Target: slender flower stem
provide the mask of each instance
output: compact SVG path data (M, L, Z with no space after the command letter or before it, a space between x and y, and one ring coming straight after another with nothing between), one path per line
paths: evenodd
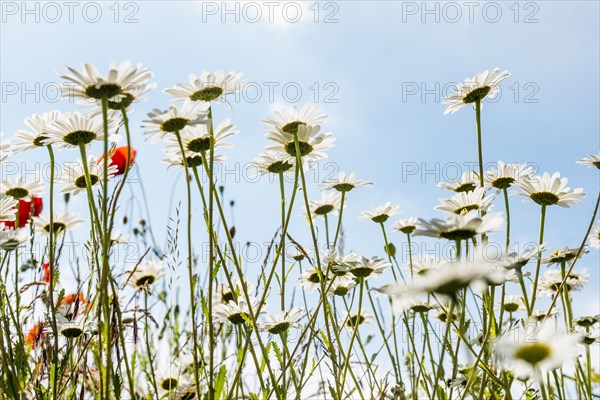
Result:
M479 171L479 175L480 187L484 187L483 163L482 148L481 120L481 100L476 100L475 109L476 107L476 119L477 131L478 151Z
M341 230L341 226L344 207L346 192L347 191L342 191L341 195L341 199L339 215L333 244L333 248L335 251L338 241L339 235Z
M342 389L345 385L346 377L350 363L354 342L358 333L359 326L361 322L362 314L363 297L364 289L364 278L360 279L359 293L358 308L356 320L353 327L352 326L353 330L349 344L347 353L345 357L344 365L344 369L342 373L341 384ZM349 322L352 323L351 319Z
M504 188L503 191L506 215L506 240L505 249L507 254L510 246L510 212L508 194L507 188Z
M208 389L209 393L208 400L213 400L215 395L214 378L214 358L215 340L213 332L213 285L215 265L214 248L214 198L215 200L213 179L214 169L214 139L213 124L212 107L209 106L208 113L208 118L210 122L210 154L208 170L209 180L209 205L208 214L209 236L209 267L208 296L208 311L209 341L209 384ZM204 157L204 165L207 160Z
M542 258L540 254L537 260L534 282L532 297L530 307L530 312L533 312L535 304L537 293L538 283ZM541 205L540 229L539 239L538 243L540 247L543 243L545 222L546 210L547 205Z

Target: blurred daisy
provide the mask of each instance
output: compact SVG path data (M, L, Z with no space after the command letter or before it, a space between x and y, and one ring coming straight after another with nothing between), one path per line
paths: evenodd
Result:
M563 280L563 277L561 271L555 270L548 270L540 277L539 281L538 292L552 296L556 294ZM589 274L585 269L579 272L573 270L568 276L563 287L567 289L568 292L582 290L589 279Z
M242 284L239 280L233 280L232 283L233 288L231 288L229 284L222 283L217 285L214 291L212 299L213 299L213 304L226 304L237 299L242 296L244 292ZM253 285L249 282L245 282L246 288L249 294L255 290Z
M479 184L479 179L476 173L472 171L468 171L463 173L460 179L456 181L450 182L442 182L438 183L438 187L454 192L460 193L461 192L469 192L475 189Z
M63 93L66 93L65 97L71 97L83 100L88 100L96 101L100 100L104 97L108 99L109 105L112 109L120 109L120 103L123 102L127 108L133 101L151 89L155 87L155 84L148 84L148 80L154 75L151 71L140 64L134 65L127 60L119 64L111 63L105 76L100 74L94 65L87 63L82 64L82 72L71 67L67 66L69 72L63 73L58 73L59 76L73 84L63 85Z
M5 229L4 225L0 222L0 249L7 251L11 251L15 250L18 246L30 239L29 230L24 228L16 229Z
M231 301L226 304L219 304L214 309L214 316L217 321L222 322L230 322L235 325L244 324L248 318L250 320L250 311L258 309L258 303L255 298L250 298L251 303L250 307L245 299L239 298L237 302Z
M166 153L164 158L161 160L165 163L169 165L169 169L172 166L184 167L183 157L180 152L178 153ZM198 154L199 155L189 155L186 157L186 161L188 168L192 168L201 166L203 162L202 160L202 156ZM226 162L226 157L219 154L215 154L213 159L214 163L219 164Z
M515 185L519 190L521 195L526 196L523 201L533 201L538 204L543 206L556 205L566 208L571 204L578 204L582 202L579 199L586 196L581 188L573 189L567 188L568 178L560 178L560 173L557 172L552 175L546 172L541 176L536 176L526 177L520 181L516 182Z
M180 387L188 384L182 375L181 367L173 360L169 360L169 362L156 372L157 379L156 380L159 390L167 393L175 390Z
M369 259L361 256L361 259L357 261L349 261L333 267L334 270L352 274L355 278L368 278L373 276L380 275L391 265L388 261L375 257Z
M55 234L62 233L64 234L67 230L71 230L77 228L83 222L78 214L69 211L59 212L55 211L53 218L53 229ZM48 236L50 232L50 223L49 216L41 215L40 216L32 218L36 230Z
M512 252L504 257L502 261L503 267L507 269L520 269L524 267L532 258L536 258L540 257L545 248L544 244L540 245L536 244L528 248L527 248L521 253Z
M357 179L355 174L353 171L350 175L346 175L344 172L340 172L338 179L329 180L325 181L320 184L323 190L336 190L340 192L346 192L350 191L355 188L362 187L370 186L373 184L371 182L363 179Z
M14 221L16 218L16 212L17 200L10 196L0 193L0 220L5 221Z
M120 244L125 244L129 243L129 235L118 230L113 230L111 233L110 239L111 245Z
M255 159L250 165L252 167L256 169L256 176L259 177L268 173L275 174L285 173L291 170L294 166L294 159L291 158L286 154L274 151L267 151Z
M186 100L179 106L172 106L166 111L155 109L148 114L149 119L143 121L142 126L145 130L145 134L151 135L150 141L154 144L162 137L169 133L180 132L187 127L207 123L206 119L208 115L208 104L203 102L193 102Z
M593 316L587 316L578 318L573 320L573 321L576 325L583 328L590 328L594 326L596 324L600 323L600 315L597 315Z
M590 245L594 248L600 248L600 224L596 224L593 228L589 236L588 236L590 243Z
M500 366L521 379L531 378L541 380L545 372L562 367L568 361L575 359L577 355L576 345L578 340L577 335L563 333L556 330L554 324L548 322L538 326L525 325L528 331L524 333L520 330L510 332L499 339L495 346L495 350L500 360Z
M128 271L130 273L127 281L129 285L139 290L147 290L160 278L164 275L164 262L157 260L145 260L134 268L134 270Z
M73 196L86 192L87 188L84 165L82 161L79 158L76 162L67 164L62 170L59 177L58 182L62 187L61 193L69 193ZM89 173L89 177L92 188L95 186L101 186L104 179L104 173L103 166L97 162L96 157L89 157L87 164L87 168ZM118 171L116 166L109 166L107 170L109 179Z
M35 114L25 119L25 124L29 127L31 131L21 129L17 131L11 141L12 148L14 152L18 152L37 149L35 148L46 147L46 133L50 130L52 125L61 115L59 111L52 111L38 115Z
M518 296L514 295L508 295L503 299L505 300L497 305L497 310L504 310L504 311L512 314L513 313L520 311L524 309L524 304L522 298Z
M494 201L495 197L492 195L486 196L485 189L480 187L468 192L461 192L457 193L452 197L448 199L439 199L441 204L433 208L440 211L457 214L463 214L472 210L481 210L486 211Z
M85 333L91 332L93 329L93 324L87 321L85 315L82 314L71 320L67 319L61 315L57 315L56 319L57 321L57 327L60 334L69 339L74 339L79 337Z
M419 225L419 221L418 219L414 217L410 217L410 218L397 221L392 227L392 230L399 232L401 232L407 234L411 234Z
M430 270L434 270L444 265L446 261L441 258L431 254L425 254L420 257L415 257L413 260L413 272L418 275L422 275Z
M175 97L173 101L182 101L189 100L193 101L222 103L226 102L226 96L241 91L244 85L241 81L243 74L233 71L226 73L221 70L217 70L214 74L204 70L199 76L193 73L189 74L189 85L179 84L171 88L165 89L164 92Z
M2 132L0 132L0 162L4 162L8 157L11 153L11 144L9 140L5 140L3 136L5 134Z
M308 268L303 270L303 271L299 277L300 285L312 291L321 286L321 279L322 277L320 273L317 269L313 267Z
M298 262L302 261L306 256L304 252L296 247L292 248L294 249L288 250L286 254L288 258Z
M591 154L587 157L582 158L578 160L577 161L578 164L587 166L589 168L595 168L593 167L600 169L600 152L597 154Z
M490 168L484 174L485 187L492 187L500 190L507 189L517 182L518 182L525 178L530 178L533 173L533 169L525 164L520 164L516 163L510 164L506 164L502 161L498 161L497 165Z
M298 127L303 125L316 126L326 121L327 115L323 113L322 109L313 104L306 104L301 108L300 112L297 111L297 107L293 106L290 108L275 112L275 118L268 118L262 121L267 125L269 130L277 132L281 131L288 134L294 135L298 133Z
M298 325L298 321L304 316L305 312L299 308L295 307L288 311L282 311L276 314L271 314L266 316L266 321L262 324L261 328L266 331L274 335L278 335L287 332L290 328Z
M333 275L339 277L347 275L349 271L344 267L349 263L356 262L360 262L363 257L356 252L352 252L346 255L341 255L341 248L336 248L324 252L321 256L322 263L327 265L327 274L331 273Z
M61 113L54 121L49 128L44 143L47 145L56 145L60 148L65 149L70 149L77 148L81 145L89 145L93 140L104 140L104 124L101 118L82 114L77 111L72 113ZM108 136L108 141L116 142L121 138L117 135L112 134ZM109 121L108 131L114 130L114 123Z
M579 338L579 342L584 345L586 346L590 346L600 342L600 336L585 332L577 332L577 334Z
M338 213L340 209L341 205L341 194L333 192L323 192L320 200L310 200L309 203L310 211L313 217L325 216L330 213Z
M416 313L426 313L436 308L436 306L428 302L414 300L407 304L406 309L407 309L411 312Z
M370 313L363 311L359 314L358 311L353 311L346 314L346 316L340 319L340 327L347 329L352 331L360 326L360 325L368 323L374 320L374 315Z
M342 276L337 276L328 288L328 293L332 295L339 296L344 296L348 294L356 285L356 281L350 274Z
M183 147L187 157L194 157L206 154L207 159L211 147L216 151L221 148L233 146L229 143L225 142L226 139L238 133L230 119L226 118L214 129L212 137L210 131L210 125L205 123L187 127L179 132ZM181 151L177 137L171 135L165 139L164 152L181 158Z
M495 98L499 90L499 83L511 74L507 71L501 72L497 67L491 72L487 70L481 73L477 74L471 78L465 78L464 83L458 84L454 88L454 93L444 99L443 103L447 105L444 115L453 113L470 103L481 102L487 97Z
M328 157L325 151L333 147L335 140L331 132L324 133L320 133L320 126L304 125L297 126L297 134L292 134L282 131L270 132L266 138L277 143L269 146L266 149L286 154L295 159L297 154L296 151L295 138L297 137L301 158L307 157L310 161L314 161Z
M579 248L569 248L565 247L564 249L556 250L552 253L546 258L541 261L546 264L550 265L557 264L570 261L574 259L579 254L579 257L581 257L589 252L586 247L582 248L580 255L579 252Z
M42 197L44 190L44 185L40 182L32 180L27 180L21 176L16 179L8 178L0 183L0 192L5 195L11 197L16 200L22 200L31 202L32 197Z
M503 223L502 217L497 213L489 213L481 217L478 215L477 211L473 210L464 215L452 214L448 214L446 220L434 219L430 221L419 219L420 226L414 231L415 235L434 237L452 240L464 240L469 239L479 234L488 233L497 230Z
M392 205L391 202L388 202L383 205L378 206L371 209L372 210L363 211L358 219L370 220L376 223L381 223L385 222L392 216L400 214L398 213L399 206Z

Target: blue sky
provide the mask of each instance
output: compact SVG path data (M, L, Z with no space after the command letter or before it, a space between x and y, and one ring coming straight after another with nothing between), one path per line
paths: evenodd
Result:
M598 172L574 164L576 159L599 150L599 3L594 1L493 2L469 3L366 1L280 3L274 7L274 23L268 21L268 5L244 1L227 5L235 13L226 15L221 2L145 1L115 3L111 2L78 3L69 18L69 8L60 1L54 9L40 3L2 2L1 69L2 90L1 129L8 137L21 127L24 117L54 109L73 110L77 106L67 101L54 101L55 72L88 60L103 70L110 62L130 59L152 68L159 89L187 81L188 73L220 69L242 71L248 80L262 89L262 96L247 93L246 100L234 101L232 118L240 130L233 150L225 150L231 166L250 162L267 145L261 120L296 97L295 88L302 89L296 105L316 101L330 116L324 128L338 138L319 174L342 170L374 181L374 187L351 193L345 213L346 247L368 255L384 255L377 225L356 219L362 210L389 201L401 205L402 216L434 217L437 199L449 195L435 186L438 181L455 177L457 164L464 171L476 161L475 113L466 107L454 115L443 116L442 87L496 66L513 74L503 83L501 98L483 109L484 161L531 162L542 171L558 171L567 176L571 187L583 187L589 196L571 209L549 209L546 236L550 249L578 246L589 221L599 183ZM134 145L138 150L138 165L147 190L156 235L164 237L165 212L173 197L183 199L183 187L175 169L165 172L160 146L148 144L138 127L149 110L168 106L168 96L156 89L145 103L137 104L131 118ZM258 183L236 180L233 173L226 175L226 198L236 200L235 216L239 242L268 242L277 226L278 186L265 180ZM537 241L539 207L512 196L513 239L521 243ZM594 301L581 302L581 313L598 313L599 253L595 249L578 264L592 272L585 297ZM309 243L298 207L291 232L305 243ZM14 157L16 161L45 163L44 151ZM59 155L61 161L73 160L78 154L66 151ZM228 107L217 108L217 119L230 115ZM76 200L74 207L85 213L83 198ZM312 198L320 196L316 184L308 190ZM263 12L259 21L253 24L257 7ZM297 23L288 22L295 19L298 6L303 12ZM401 238L396 234L390 236L399 247ZM274 98L269 100L269 86L274 87ZM494 209L504 211L500 200Z

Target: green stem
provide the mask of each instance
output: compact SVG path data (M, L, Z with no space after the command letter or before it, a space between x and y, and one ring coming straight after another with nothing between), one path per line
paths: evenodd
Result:
M542 258L540 254L537 260L535 276L531 303L530 308L530 312L533 312L535 304L537 293L538 283ZM545 219L546 211L546 205L542 205L541 208L540 226L539 241L539 246L541 246L543 242L544 236Z
M476 99L476 106L475 104L476 112L477 138L478 144L478 150L479 170L479 174L480 186L483 187L484 185L483 165L482 146L481 122L481 101Z
M341 226L344 207L346 191L342 191L341 197L340 210L338 220L333 244L333 248L335 251L338 240L339 235L341 230Z

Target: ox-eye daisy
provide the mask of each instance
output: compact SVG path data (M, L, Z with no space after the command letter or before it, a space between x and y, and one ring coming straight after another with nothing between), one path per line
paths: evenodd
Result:
M69 211L61 212L54 211L53 226L54 233L64 233L68 230L74 229L83 223L78 214ZM48 236L50 232L50 223L49 216L41 215L40 216L32 218L34 225L38 231Z
M325 190L331 189L332 190L336 190L340 192L347 192L359 187L364 187L372 185L372 182L362 179L357 179L355 174L353 171L350 175L346 175L344 172L340 172L338 179L326 180L319 185Z
M547 322L540 326L525 325L532 332L523 332L521 329L509 332L496 343L495 350L500 359L500 366L506 370L510 371L521 380L531 378L541 380L545 372L561 367L564 363L577 357L577 335L557 332L553 323Z
M27 180L21 176L20 176L15 179L8 178L4 181L0 182L0 192L5 195L13 198L16 200L31 201L32 197L41 197L44 191L44 185L40 182L32 180Z
M151 135L150 142L155 144L159 139L167 134L181 131L187 127L204 123L207 123L206 119L208 115L208 104L203 102L195 103L187 100L178 106L172 106L166 111L155 109L148 114L149 119L143 121L142 127L145 129L145 134Z
M164 275L164 264L162 261L150 260L146 260L129 272L128 283L135 288L139 290L146 290L160 278Z
M293 169L295 160L291 158L286 154L274 151L267 151L257 157L249 166L256 170L255 175L257 178L268 173L275 174L281 174L289 172Z
M597 153L599 154L589 154L588 157L585 157L578 160L577 161L578 164L587 166L589 168L595 168L593 167L600 169L600 152Z
M464 240L469 239L476 235L491 232L497 230L503 223L502 217L497 213L490 213L480 217L474 209L464 215L452 214L448 214L446 220L436 219L429 221L419 219L419 226L414 232L415 235L427 236L447 239L450 240Z
M104 126L102 118L96 116L84 115L78 112L69 113L67 112L59 115L50 126L44 141L45 145L52 145L56 144L59 148L68 148L66 149L76 148L82 145L89 145L93 140L104 140ZM119 135L109 134L108 140L114 142L120 139ZM109 121L108 128L109 132L114 129L114 123Z
M350 261L342 263L333 267L333 271L339 271L352 274L355 278L368 278L376 275L380 275L391 265L388 261L375 257L369 259L361 256L361 259L356 261Z
M542 206L557 205L567 208L572 204L577 204L581 203L580 198L585 197L582 188L572 189L566 186L568 182L568 178L560 178L560 173L557 172L552 175L546 172L541 176L533 176L523 179L514 185L519 189L521 195L526 196L523 201L533 201Z
M30 239L28 229L23 228L19 229L5 229L4 224L0 223L0 249L7 251L11 251L16 249L19 245L25 242Z
M0 220L5 221L14 221L16 217L16 209L17 201L12 196L8 196L4 194L0 193Z
M457 193L452 197L448 199L439 199L441 204L433 208L440 211L457 214L463 214L472 210L480 210L487 211L496 197L492 195L486 195L484 188L479 187L469 192L461 192Z
M415 217L409 217L411 218L403 219L398 221L392 226L392 230L399 232L401 232L407 234L411 234L419 225L419 220Z
M293 106L290 108L275 112L275 117L262 120L267 125L269 131L281 131L293 135L298 134L298 127L302 125L307 125L314 126L319 125L327 120L327 115L323 113L323 110L311 103L304 105L298 113L297 107Z
M593 228L589 236L588 237L590 242L590 246L594 248L600 248L600 224L596 224Z
M341 328L342 327L349 330L353 330L359 327L360 325L368 323L374 320L374 315L370 313L363 311L360 312L356 311L352 311L347 313L345 317L341 318L339 323Z
M310 200L309 203L310 211L313 217L325 216L330 213L335 213L339 212L341 205L341 194L333 192L323 192L320 200Z
M398 210L399 206L393 205L389 202L382 205L375 207L370 210L364 211L361 214L360 219L370 220L376 223L381 223L385 222L392 216L399 214Z
M529 178L533 173L533 169L525 164L520 164L516 163L510 164L506 164L502 161L498 161L496 166L493 166L484 173L485 187L492 187L501 190L506 189L525 178Z
M322 159L327 157L326 151L334 146L335 139L331 132L323 133L320 132L320 126L316 125L301 125L297 127L297 133L293 134L287 133L283 131L270 132L267 137L270 140L274 141L276 144L268 146L267 149L286 154L290 157L296 159L297 153L295 140L298 139L298 146L300 153L300 157L307 158L311 161Z
M500 82L511 74L507 71L501 72L497 67L491 72L487 70L470 78L466 78L462 84L457 84L454 88L454 93L447 97L443 101L447 106L444 114L454 113L468 104L478 102L482 102L484 98L488 97L493 98L498 94Z
M251 316L251 311L255 314L258 307L258 303L255 298L250 298L251 305L249 305L244 298L238 298L237 302L231 301L226 304L219 304L214 309L214 316L217 321L222 322L230 322L235 325L239 325L245 323Z
M472 171L468 171L463 173L460 179L450 182L442 182L438 183L438 187L454 192L460 193L461 192L468 192L473 190L479 185L479 181L478 177L476 173Z
M557 250L553 252L546 258L541 261L546 264L550 265L555 264L559 264L570 261L577 257L581 257L589 252L587 248L585 247L581 249L581 253L579 248L569 248L565 247L565 248Z
M69 193L74 196L86 191L87 185L85 174L85 169L82 161L78 159L75 163L68 163L62 170L58 181L63 187L61 191L63 193ZM87 167L89 174L90 183L92 187L101 185L103 181L104 173L102 165L98 163L95 157L90 157L87 163ZM107 176L112 177L117 171L117 166L109 166L107 172Z
M214 74L204 70L199 76L193 73L189 74L189 85L183 84L178 84L171 88L165 89L164 92L175 97L173 101L183 101L187 100L205 102L213 102L222 103L226 101L226 96L240 91L243 87L241 80L243 74L234 71L226 72L218 69Z
M282 334L286 332L292 327L296 326L298 322L304 315L304 311L299 308L295 307L288 311L282 311L276 314L271 314L266 316L266 321L262 324L261 328L266 331L274 335Z
M17 131L11 141L12 148L14 152L18 152L32 150L46 145L46 136L52 125L61 115L59 111L52 111L38 115L33 115L25 119L25 123L31 130L27 130L21 129Z
M556 294L564 278L560 270L548 270L540 277L538 290L541 293L551 296ZM580 290L584 288L589 279L589 274L585 269L581 271L571 271L568 276L563 287L569 292Z

